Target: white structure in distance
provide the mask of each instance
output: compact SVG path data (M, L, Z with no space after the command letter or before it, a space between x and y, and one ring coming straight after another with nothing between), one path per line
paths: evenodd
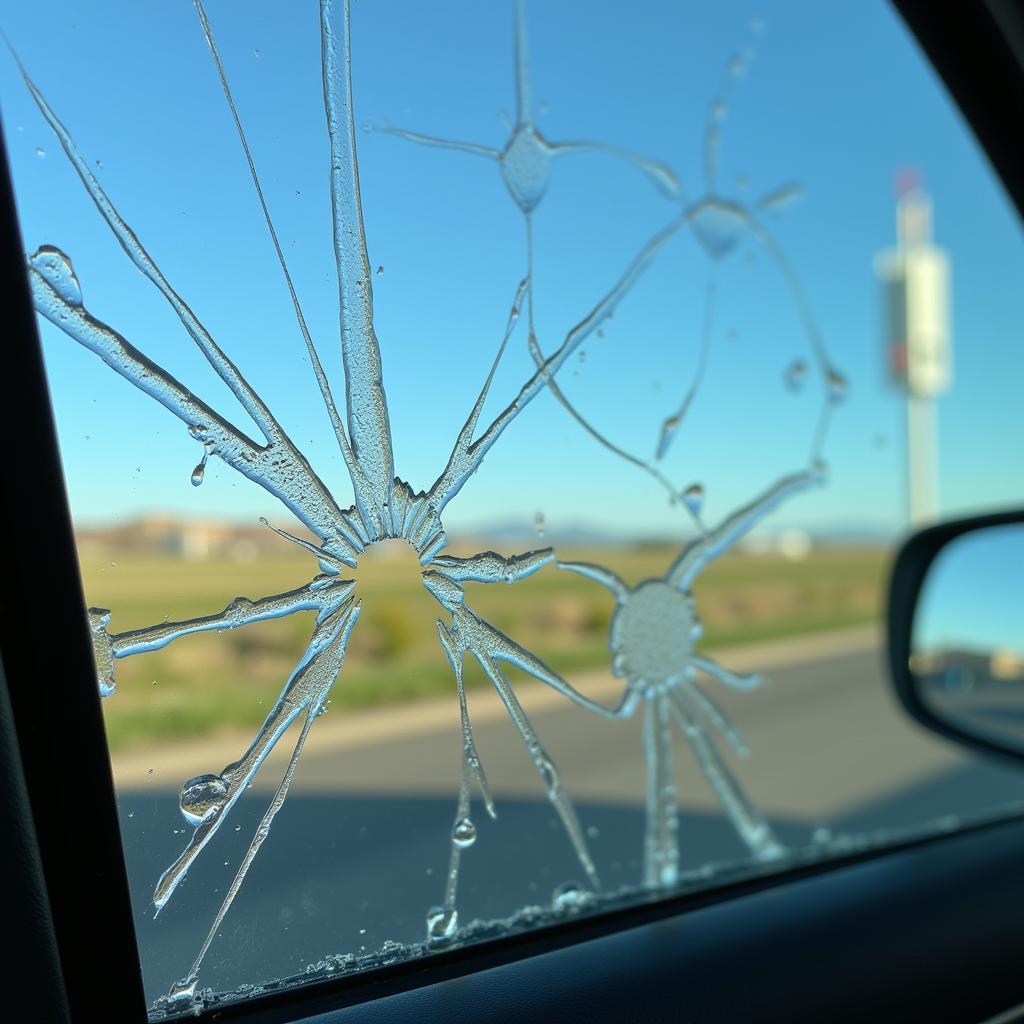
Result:
M923 526L939 518L938 436L936 398L952 386L950 314L951 269L948 254L932 242L932 203L916 175L904 171L897 182L897 247L878 254L874 268L884 287L888 376L891 382L907 394L908 519L911 527Z

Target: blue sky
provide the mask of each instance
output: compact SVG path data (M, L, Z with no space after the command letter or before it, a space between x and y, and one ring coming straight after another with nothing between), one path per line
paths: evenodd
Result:
M936 557L923 590L914 626L914 647L925 650L944 647L983 650L1010 650L1024 654L1024 588L1020 572L1008 572L1006 567L1024 565L1024 524L1011 524L965 535L955 540Z
M830 482L776 512L772 526L900 531L904 514L903 404L883 377L882 305L871 262L894 239L894 177L904 165L920 168L934 200L937 241L952 253L955 387L941 402L942 504L948 514L1019 503L1023 490L1024 256L1019 223L972 137L886 4L694 4L634 2L625 17L616 4L533 3L528 18L537 127L551 140L587 138L637 150L672 164L691 197L702 195L701 148L706 113L734 53L753 46L750 70L736 85L723 131L718 191L746 202L787 181L800 182L803 197L767 220L802 281L835 363L852 382L825 447ZM76 4L22 5L5 13L4 29L114 200L171 280L250 379L343 502L350 494L192 4L150 5L108 2L83 12ZM578 406L618 443L651 456L661 420L677 405L694 370L707 281L716 279L716 313L708 377L663 469L676 483L703 482L713 521L805 461L822 395L815 385L794 396L783 385L784 366L808 355L792 296L752 241L716 266L688 234L667 246L604 331L565 366L559 381ZM492 162L365 131L358 140L370 260L385 271L373 284L398 473L421 489L436 477L493 357L525 261L523 221ZM207 8L304 308L337 394L342 392L315 3L234 5L211 0ZM268 496L218 463L198 490L188 480L201 451L180 423L47 324L43 333L73 509L78 520L122 519L153 508L192 516L281 517ZM356 118L501 147L508 136L499 112L513 110L512 4L358 2L352 15ZM27 249L57 243L73 257L89 307L239 425L246 421L163 303L117 249L6 58L0 62L0 92ZM529 523L540 509L554 529L574 524L641 533L682 531L687 521L645 477L593 444L549 395L541 395L509 429L445 516L450 529L497 521ZM535 216L537 332L549 351L605 291L675 209L634 168L605 156L580 155L560 161ZM531 372L521 328L496 379L488 409L496 412Z

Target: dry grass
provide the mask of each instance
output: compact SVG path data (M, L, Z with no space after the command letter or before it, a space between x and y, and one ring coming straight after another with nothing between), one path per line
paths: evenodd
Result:
M115 748L258 725L305 647L312 616L303 614L238 630L194 635L152 654L129 658L118 664L118 693L104 703L111 745ZM870 622L880 616L887 556L881 549L822 549L800 563L773 556L730 555L711 567L694 587L708 646L731 645ZM452 689L452 679L438 645L435 622L442 610L420 586L412 553L364 560L356 577L364 611L353 637L344 671L331 696L336 705L365 705L424 697ZM82 564L88 603L113 609L112 632L214 612L240 594L256 597L300 586L313 570L311 558L298 551L245 564L222 560L194 562L150 556ZM468 598L476 611L564 673L607 665L607 631L613 609L612 597L598 585L549 566L535 576L514 586L469 584ZM559 551L562 558L602 562L631 583L663 573L675 555L672 547L652 546ZM469 685L482 685L484 678L469 665Z

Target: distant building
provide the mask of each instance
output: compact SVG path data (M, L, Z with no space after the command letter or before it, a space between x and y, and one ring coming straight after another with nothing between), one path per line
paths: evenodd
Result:
M1004 681L1011 681L1024 682L1024 652L1010 649L998 649L993 652L990 659L990 673L993 679Z
M75 531L80 555L84 558L114 558L131 554L164 556L196 561L214 558L229 558L242 562L251 561L262 555L280 554L288 549L288 542L263 525L240 525L222 521L183 519L167 515L155 514L113 525L84 527ZM298 530L303 539L315 539Z

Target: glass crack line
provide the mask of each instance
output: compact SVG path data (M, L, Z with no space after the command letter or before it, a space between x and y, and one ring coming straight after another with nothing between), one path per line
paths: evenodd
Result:
M730 60L725 84L711 104L705 128L703 161L706 195L690 203L676 173L666 164L597 143L549 143L535 128L532 112L532 91L526 34L524 0L517 0L514 30L516 119L504 150L415 132L388 125L367 127L425 145L480 155L498 161L507 189L523 215L527 242L527 270L528 348L539 369L546 361L535 329L533 279L533 214L547 190L553 157L562 152L603 151L625 158L645 171L666 197L683 205L684 210L646 244L623 282L622 295L672 237L687 225L713 262L728 256L745 232L764 248L792 293L809 344L829 398L820 414L811 447L811 461L820 458L833 406L845 393L845 380L829 363L822 338L796 273L773 238L753 214L783 208L801 193L798 184L779 185L749 207L715 194L722 126L733 86L747 71L754 54L750 46ZM620 446L583 414L553 379L546 382L553 395L588 435L608 451L646 473L665 490L671 502L681 506L702 530L699 502L692 501L689 488L678 487L656 466L667 454L700 389L710 354L715 285L709 282L695 375L675 412L662 421L653 462ZM620 295L612 295L587 318L584 338L595 332L609 318Z
M821 457L833 408L845 396L846 380L830 362L820 330L796 272L783 251L759 219L760 213L781 210L802 193L798 184L787 183L773 189L751 204L723 197L717 193L718 163L722 130L732 92L738 80L746 74L755 53L749 44L729 61L725 83L709 107L704 136L704 196L690 202L682 188L662 189L662 193L683 206L683 213L649 243L650 258L683 227L689 227L704 252L715 264L730 255L747 235L763 249L780 274L793 299L809 349L821 379L824 399L812 437L809 460L812 464ZM653 462L619 445L582 413L555 381L548 382L553 395L582 429L606 450L646 473L666 491L672 504L681 504L701 530L700 508L703 489L692 485L683 489L673 484L657 465L668 453L701 388L709 360L712 338L715 286L713 280L707 284L703 323L694 375L677 409L661 422ZM525 54L525 32L521 8L517 28L517 84L529 94L529 69ZM534 328L532 286L528 294L530 316L529 349L538 366L545 357ZM528 271L532 280L533 267L532 210L523 209L527 235ZM670 179L678 183L679 177L672 171Z
M529 64L524 0L517 0L514 28L516 119L505 147L500 150L477 144L428 135L387 125L366 125L368 129L387 133L422 145L471 153L497 161L507 189L522 214L526 232L527 268L528 348L538 368L543 369L546 360L536 335L533 282L533 213L546 193L554 158L573 153L604 153L624 160L640 168L664 195L685 202L685 195L675 172L666 164L621 148L598 142L549 142L538 132L533 119L531 74ZM656 253L690 218L694 211L687 211L656 234L642 250L620 283L583 323L586 332L577 340L581 342L600 328L611 316L618 300L647 268ZM556 399L590 436L607 450L644 471L663 488L674 504L680 499L680 491L656 466L612 441L586 418L567 397L559 385L549 376L546 384Z
M781 503L822 480L820 467L782 477L756 498L686 545L662 577L646 579L632 588L608 568L596 564L560 561L557 567L583 576L603 586L614 596L616 607L610 624L609 647L613 674L628 681L619 712L622 717L632 714L639 702L644 701L644 747L647 771L643 882L650 887L672 887L679 880L678 812L673 769L671 725L674 721L691 745L700 768L738 834L756 858L765 861L778 858L784 852L763 815L749 801L717 749L711 732L717 731L738 756L749 756L749 749L724 711L696 681L699 674L736 690L749 691L761 684L761 675L739 675L695 651L702 632L691 585L709 563L727 553L737 541Z
M736 86L746 75L756 53L750 42L728 61L723 85L709 105L703 140L703 196L693 202L690 223L695 239L714 265L733 254L745 238L750 238L763 250L780 275L794 302L805 338L822 383L823 403L812 438L809 460L812 464L821 457L833 409L845 396L846 380L831 364L823 338L798 275L779 244L761 221L761 214L782 210L803 193L796 182L788 182L774 188L752 202L744 203L740 198L724 196L719 190L719 163L723 128ZM700 387L710 350L713 283L710 284L695 376L678 409L662 422L656 449L656 460L666 456ZM762 30L750 25L751 34Z
M109 633L110 612L93 608L89 614L101 693L114 693L116 659L153 651L194 632L241 626L302 611L317 612L308 646L245 754L216 775L200 775L183 784L178 804L194 831L186 847L157 883L152 902L159 913L268 755L294 723L302 722L289 765L188 974L171 989L173 998L192 998L201 964L285 798L310 729L342 669L347 642L362 610L351 581L340 577L369 545L390 538L404 538L418 551L425 586L450 615L450 623L439 622L439 639L453 666L463 723L463 772L480 785L489 811L494 811L472 737L461 674L462 659L469 653L478 661L502 699L592 885L599 883L579 821L554 765L525 714L501 665L510 665L547 684L586 709L609 716L623 714L590 701L528 651L474 613L465 600L460 581L517 583L553 560L550 549L507 558L489 551L461 559L439 555L447 542L440 516L505 429L550 382L590 329L586 317L538 367L509 404L478 434L477 427L493 378L517 321L529 278L520 283L496 357L442 472L428 490L416 492L395 473L380 350L373 326L372 287L362 219L353 120L348 3L344 3L340 45L333 0L320 0L321 57L330 158L329 175L345 381L345 427L313 343L277 235L204 8L197 2L197 13L244 153L322 397L351 478L356 504L343 510L246 379L175 290L114 205L41 92L21 68L28 89L60 143L94 205L130 259L172 307L191 338L264 434L265 444L254 441L87 308L70 258L54 246L43 246L27 260L36 311L180 419L202 448L203 458L190 477L199 486L209 457L215 456L272 494L318 537L315 544L275 530L315 556L323 573L298 590L253 600L238 598L218 614L119 633ZM444 940L456 932L457 858L445 889L446 923L429 923L429 938ZM465 849L469 828L453 828L452 845ZM460 787L459 821L465 818L464 782Z
M517 0L514 27L515 81L515 121L504 147L499 149L479 144L430 135L385 124L365 126L367 130L389 134L421 145L478 155L497 162L504 182L514 202L527 217L536 208L546 193L550 180L552 165L557 158L573 154L589 153L606 154L636 166L664 195L679 196L681 187L673 170L666 164L624 148L597 141L549 141L539 132L534 122L525 21L525 0Z
M721 129L734 83L747 71L750 51L731 60L725 86L711 104L704 139L705 196L690 204L682 218L713 263L726 258L747 235L765 250L790 292L822 383L822 408L814 428L807 470L784 477L709 531L701 525L704 485L692 484L679 495L701 528L701 535L686 545L662 578L644 580L633 589L607 568L591 564L558 562L560 568L579 573L611 590L616 601L609 639L613 673L628 680L622 707L629 712L644 699L644 744L647 772L643 883L650 887L675 885L679 877L678 812L672 761L671 725L674 721L691 745L698 764L732 824L755 857L771 861L784 853L765 818L750 802L719 753L712 735L716 730L739 756L749 756L748 748L727 715L697 683L698 673L740 691L759 686L760 675L740 676L695 651L702 633L691 585L708 564L724 554L779 503L824 479L823 446L833 409L845 395L846 381L831 363L805 293L788 258L754 214L786 205L799 193L796 185L784 185L750 206L716 195ZM699 352L692 380L677 410L663 421L655 452L656 461L665 457L703 383L711 345L715 293L713 281L707 287ZM661 473L644 460L616 446L599 434L552 383L557 398L584 429L606 448L657 478ZM531 331L531 350L536 360L542 356Z

